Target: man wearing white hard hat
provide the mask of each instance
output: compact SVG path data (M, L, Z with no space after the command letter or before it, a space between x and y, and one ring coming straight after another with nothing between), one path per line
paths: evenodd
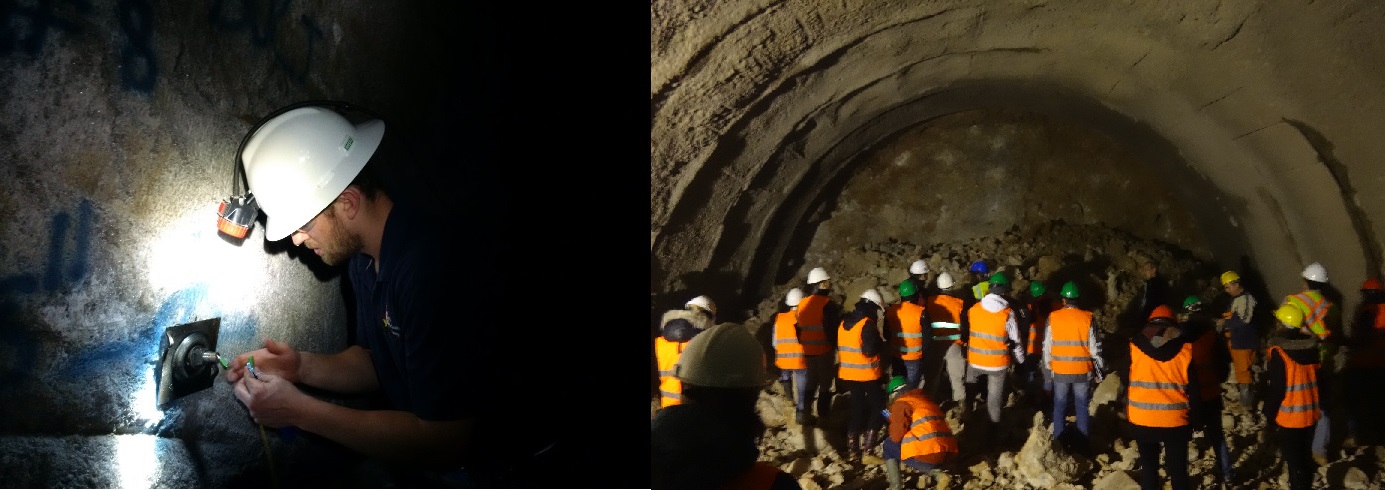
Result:
M461 322L456 312L488 309L464 307L458 301L487 301L457 282L476 282L485 276L482 266L471 266L475 279L461 281L453 243L437 239L438 216L386 188L384 175L376 170L385 154L385 122L373 117L356 124L346 118L353 108L345 104L302 104L282 108L251 130L239 154L249 188L266 215L265 240L273 243L286 238L319 256L327 266L344 265L355 298L355 343L338 352L301 352L287 343L266 339L264 348L238 355L225 376L255 422L271 429L292 426L325 438L410 475L426 475L430 484L477 483L482 459L506 454L494 441L517 440L513 433L503 438L491 432L494 422L497 382L489 356L497 334L491 312L480 311ZM378 395L385 403L356 409L300 392L299 385L350 395ZM246 365L253 355L255 372Z
M773 335L773 345L775 352L775 365L781 372L780 383L784 394L795 402L795 423L802 424L806 422L808 408L805 396L807 381L807 363L804 353L803 346L798 337L797 323L798 319L797 308L803 297L803 291L799 288L792 288L786 295L779 312L774 316Z
M835 358L837 326L841 316L840 306L831 297L830 277L823 267L811 269L807 279L807 295L798 303L798 337L803 348L807 367L807 387L805 391L805 408L816 400L817 419L826 417L830 410L833 384L836 376L836 363ZM805 423L814 422L810 417Z

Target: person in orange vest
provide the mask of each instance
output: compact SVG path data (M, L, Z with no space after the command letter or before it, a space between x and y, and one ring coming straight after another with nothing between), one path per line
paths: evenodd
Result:
M884 314L885 338L890 346L889 354L892 375L904 375L910 387L919 387L922 380L922 366L925 347L925 337L931 335L931 324L925 308L920 302L920 296L913 282L906 280L897 285L901 300L887 307Z
M716 307L714 302L704 294L689 300L682 309L669 311L662 315L660 336L655 339L655 349L657 366L659 371L660 409L681 403L682 394L681 383L675 375L674 369L687 344L694 336L715 324Z
M1164 458L1164 468L1173 490L1190 488L1188 469L1188 449L1192 434L1189 416L1197 410L1200 401L1196 368L1193 362L1192 346L1182 335L1172 311L1168 306L1160 305L1153 309L1146 324L1129 342L1129 363L1118 368L1125 388L1127 436L1136 442L1142 490L1162 489L1159 479L1161 445Z
M1262 411L1267 421L1273 428L1280 447L1280 455L1288 470L1290 488L1295 490L1312 488L1314 470L1310 454L1313 450L1314 427L1321 414L1317 375L1320 361L1319 339L1303 328L1304 316L1298 307L1286 304L1279 307L1274 314L1280 325L1270 340L1266 354L1264 377L1268 385Z
M1336 356L1341 320L1336 304L1325 297L1322 292L1329 283L1328 271L1319 263L1315 262L1308 265L1302 273L1304 291L1286 297L1284 303L1294 306L1303 313L1303 326L1320 341L1318 345L1320 362L1317 366L1318 395L1321 412L1315 427L1313 441L1313 458L1320 466L1329 463L1328 446L1330 441L1332 413L1335 409L1338 382Z
M1073 281L1065 283L1060 293L1063 298L1062 307L1049 314L1042 343L1042 361L1047 370L1052 373L1054 402L1052 406L1053 439L1061 441L1065 429L1069 398L1073 401L1072 407L1076 417L1076 427L1081 436L1077 447L1085 448L1090 432L1089 411L1088 407L1093 379L1099 382L1104 378L1105 367L1102 356L1100 331L1093 313L1078 306L1079 288Z
M1048 292L1045 285L1040 280L1032 280L1028 286L1029 295L1025 304L1031 320L1027 329L1026 350L1026 362L1021 368L1021 377L1025 384L1025 395L1031 405L1041 412L1047 412L1052 405L1051 397L1053 388L1051 375L1042 359L1042 344L1047 333L1047 321L1050 313L1062 307L1062 303L1055 300Z
M803 297L803 291L798 288L793 288L787 293L781 311L775 315L773 345L775 352L775 365L781 372L780 383L785 395L795 401L795 422L802 425L806 420L807 412L805 393L807 382L807 366L803 347L798 338L797 317L797 308Z
M965 302L949 272L941 272L936 279L938 293L928 297L925 304L931 327L929 346L924 349L924 364L925 388L933 399L960 402L965 398L964 382L966 362L960 326L966 321L963 307ZM942 384L944 374L948 377L949 385ZM950 396L945 397L944 389L950 387Z
M913 262L909 268L909 275L906 281L913 283L915 290L922 299L930 296L931 282L929 278L930 269L926 261L920 259Z
M952 462L959 453L957 443L942 411L921 389L909 386L905 378L895 375L888 385L890 407L887 411L888 421L888 434L881 446L890 490L902 490L901 463L922 472L931 472Z
M830 277L822 267L811 269L807 279L808 293L798 304L798 337L803 348L807 367L807 386L804 397L805 409L816 401L817 418L825 418L830 412L833 385L836 375L836 336L841 316L840 306L831 298ZM803 423L811 423L815 420L807 417Z
M1216 322L1216 327L1226 337L1234 371L1241 406L1249 412L1255 405L1252 387L1254 382L1251 369L1260 346L1260 335L1253 322L1257 304L1255 297L1247 292L1243 286L1239 275L1234 271L1224 271L1219 278L1224 290L1232 299L1228 308Z
M848 459L854 459L873 449L877 442L877 429L882 425L881 412L884 408L884 394L880 383L883 373L881 353L886 348L878 326L882 310L882 296L873 287L863 292L851 312L845 315L837 331L839 363L837 377L845 390L849 393L848 444Z
M1362 442L1369 445L1378 445L1385 442L1382 432L1385 426L1373 412L1385 403L1381 395L1385 390L1385 286L1378 278L1367 278L1360 288L1361 300L1353 317L1351 350L1344 376L1348 377L1345 384L1361 388L1359 396L1350 397L1353 415L1349 421L1348 439L1343 446L1353 446Z
M1233 461L1230 455L1222 420L1223 409L1221 381L1227 378L1231 360L1222 336L1217 333L1211 318L1203 311L1203 303L1197 295L1190 295L1185 298L1178 320L1185 336L1193 345L1193 362L1198 374L1200 409L1193 416L1195 430L1201 430L1204 434L1204 440L1213 447L1223 483L1229 485L1234 481L1233 470Z
M989 419L993 426L998 426L1004 402L1005 384L1011 364L1011 355L1020 363L1024 363L1025 355L1016 317L1010 304L1002 295L1009 291L1009 280L1003 273L997 272L989 279L989 292L967 311L968 322L963 333L966 343L968 368L967 379L968 384L977 384L984 376L987 387L986 403ZM969 399L963 403L963 413L969 413Z
M661 490L745 489L750 490L795 490L801 488L794 476L760 460L760 440L767 430L756 410L756 404L761 390L770 383L765 353L759 342L745 325L723 323L705 330L689 342L676 368L677 376L684 388L684 403L658 411L651 423L651 488Z

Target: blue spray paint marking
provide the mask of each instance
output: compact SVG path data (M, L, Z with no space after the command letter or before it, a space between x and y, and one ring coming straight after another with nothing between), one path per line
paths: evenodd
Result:
M51 218L49 250L43 282L44 289L49 292L56 292L77 283L85 277L89 271L90 241L94 218L93 204L84 198L79 205L78 222L72 254L67 253L67 238L72 218L64 211ZM67 268L63 267L70 260Z
M155 51L152 46L153 26L153 17L152 8L147 1L140 0L121 0L118 4L117 17L125 38L121 51L120 75L123 87L127 90L149 94L153 92L158 76L158 64Z
M136 366L154 359L159 354L159 343L166 328L176 325L200 320L197 315L198 310L206 301L207 284L200 284L176 292L163 302L158 311L150 321L139 328L133 340L112 342L91 347L75 355L73 360L62 371L64 377L88 375L93 372L111 369L115 366L128 364ZM212 314L203 318L211 318L218 315Z
M31 2L37 4L32 6L21 6L14 0L0 0L0 26L5 26L0 31L0 56L8 56L20 50L31 56L37 55L46 43L50 30L58 30L64 33L73 34L80 32L80 23L74 20L59 17L57 11L61 3L71 4L77 13L84 14L92 8L89 0L47 1Z

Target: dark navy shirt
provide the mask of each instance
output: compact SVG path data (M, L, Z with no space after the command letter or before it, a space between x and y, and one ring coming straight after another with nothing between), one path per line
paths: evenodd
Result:
M356 343L368 350L382 391L391 408L411 412L425 420L444 421L477 416L486 400L485 349L489 326L485 323L466 321L467 281L455 274L458 253L448 253L441 245L446 235L436 232L447 223L431 220L414 208L396 200L384 228L377 274L372 257L359 253L351 259L348 270L356 301Z

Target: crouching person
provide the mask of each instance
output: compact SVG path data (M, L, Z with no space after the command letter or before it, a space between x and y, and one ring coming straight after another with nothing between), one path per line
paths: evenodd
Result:
M888 386L890 405L888 411L889 425L888 436L883 442L882 452L885 459L887 477L891 490L902 490L901 463L923 472L930 472L952 461L958 453L958 446L942 412L937 405L924 394L923 390L909 386L903 376L892 377Z

